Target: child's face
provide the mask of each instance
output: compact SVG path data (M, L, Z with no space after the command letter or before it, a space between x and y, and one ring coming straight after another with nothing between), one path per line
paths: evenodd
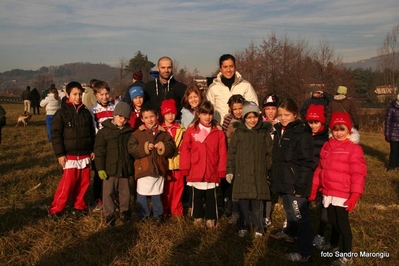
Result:
M237 118L241 118L242 117L242 113L243 105L242 103L234 103L232 106L232 111L233 115Z
M277 108L273 106L267 106L264 108L265 116L268 120L269 121L271 121L275 119L277 114Z
M114 124L118 126L119 127L125 126L124 125L128 122L126 121L129 120L124 117L120 115L114 115L113 120Z
M110 95L108 91L104 88L100 88L102 89L99 89L97 93L95 95L97 98L98 102L102 104L103 105L107 105L109 101Z
M278 110L278 116L279 120L283 126L287 126L290 122L292 122L296 120L296 115L295 115L291 112L281 107L279 107Z
M165 123L169 125L173 123L175 120L176 115L175 114L170 112L171 113L167 113L164 115L164 119Z
M157 124L158 117L154 112L150 111L146 111L141 113L142 117L141 119L144 124L145 124L147 128L151 128Z
M80 105L82 102L82 91L80 89L76 88L72 88L72 89L69 94L66 94L66 95L70 102L76 105Z
M137 96L133 99L132 103L133 101L133 107L137 109L140 109L142 107L144 99L142 96Z
M348 128L344 125L343 126L344 129L337 129L332 131L332 134L335 139L339 141L341 141L345 140L348 136L349 132Z
M199 120L202 124L206 125L210 124L213 118L213 114L201 113L198 114Z
M191 92L188 97L188 102L191 107L191 108L195 108L199 105L200 101L200 99L199 95L195 92Z
M251 128L255 127L259 120L259 116L257 116L253 113L249 113L245 118L245 123L251 127Z
M319 132L320 128L322 127L322 123L319 121L311 120L309 121L308 122L308 123L312 130L312 133L316 133Z

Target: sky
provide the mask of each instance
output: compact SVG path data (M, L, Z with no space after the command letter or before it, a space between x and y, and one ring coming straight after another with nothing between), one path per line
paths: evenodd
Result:
M0 0L0 72L16 69L36 70L43 66L54 66L77 62L104 63L116 67L121 58L131 59L139 50L155 63L161 56L169 56L179 65L179 69L185 67L190 71L197 69L200 75L207 76L218 68L218 60L221 55L228 53L233 54L244 50L252 42L259 46L273 31L279 37L287 36L292 40L305 39L311 47L316 47L322 40L326 40L344 62L352 62L377 56L377 51L383 42L386 35L399 20L399 0L370 1L366 0L292 0L248 0L244 1L218 0L207 1L157 0L148 1L106 0Z

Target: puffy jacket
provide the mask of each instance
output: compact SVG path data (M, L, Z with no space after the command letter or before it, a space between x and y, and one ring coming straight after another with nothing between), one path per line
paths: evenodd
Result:
M270 189L267 180L268 170L270 169L272 162L272 140L270 134L270 130L273 125L269 122L264 122L260 119L257 125L253 129L248 129L244 122L234 122L233 125L236 129L232 137L228 150L228 156L227 173L233 174L233 199L247 199L270 200Z
M313 155L314 153L314 158L315 166L317 166L320 158L320 153L321 149L326 142L328 141L329 137L329 131L327 125L324 125L324 129L320 132L314 135L313 136L314 146L314 150Z
M399 105L397 101L393 100L390 106L387 108L385 118L385 135L389 137L390 141L398 142L399 140Z
M168 159L169 165L168 169L171 170L176 170L180 169L180 149L183 139L184 134L186 130L184 127L176 123L178 126L176 129L176 134L174 139L176 147L175 153L174 153L173 157Z
M300 195L303 197L309 197L311 191L313 171L314 171L315 167L313 152L314 146L311 131L309 126L298 119L288 124L283 134L281 134L282 125L279 123L275 125L276 131L273 144L273 176L272 189L275 193L294 194Z
M56 111L60 108L61 102L60 98L56 99L55 100L54 93L50 93L48 94L47 94L46 98L41 101L40 104L41 107L45 107L46 111L46 115L54 115Z
M90 111L82 104L77 107L68 101L55 113L52 121L51 134L53 148L56 156L59 157L67 155L87 155L93 152L95 136L95 131Z
M129 177L134 174L133 167L133 160L129 154L127 148L128 141L133 131L128 123L125 124L121 130L116 125L112 123L112 119L109 119L102 122L103 128L97 132L94 148L96 169L99 170L105 170L108 176L117 177Z
M168 162L167 158L172 158L176 149L175 143L170 135L162 126L158 126L155 134L150 130L145 127L145 125L141 125L130 137L128 143L128 151L135 159L134 163L135 179L147 176L161 176L166 177L166 173L168 169ZM158 143L164 147L160 150L156 149L150 150L148 147L149 143L157 144Z
M254 101L258 106L258 99L257 95L252 86L249 82L243 79L239 72L235 72L235 80L230 90L222 81L222 73L219 73L212 83L209 87L207 92L206 97L214 106L215 110L220 114L221 120L227 115L229 110L228 101L231 96L235 94L239 94L243 96L247 101ZM223 124L223 120L219 123Z
M367 168L363 152L361 146L355 143L357 131L353 129L350 139L346 139L345 141L338 141L331 137L328 142L325 143L321 151L319 165L316 170L313 177L313 186L317 187L321 187L322 194L328 196L334 196L347 199L351 193L356 193L363 194L367 172Z
M180 148L180 169L183 175L187 176L187 182L199 182L220 183L221 177L225 177L226 173L227 153L225 134L220 126L214 127L202 143L195 140L195 135L200 132L199 126L195 127L192 125L187 129L183 138L183 142Z

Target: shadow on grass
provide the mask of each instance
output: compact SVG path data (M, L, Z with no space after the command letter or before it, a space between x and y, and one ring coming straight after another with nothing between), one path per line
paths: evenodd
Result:
M363 149L365 155L366 154L369 156L373 157L378 160L385 165L387 164L386 157L389 152L383 152L379 150L377 150L369 146L362 144L360 144Z

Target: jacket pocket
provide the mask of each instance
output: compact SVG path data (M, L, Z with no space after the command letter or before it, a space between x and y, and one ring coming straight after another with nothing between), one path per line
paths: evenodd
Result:
M137 159L134 162L135 174L136 178L137 176L141 176L141 174L149 169L149 162L148 157L143 157L145 158Z

